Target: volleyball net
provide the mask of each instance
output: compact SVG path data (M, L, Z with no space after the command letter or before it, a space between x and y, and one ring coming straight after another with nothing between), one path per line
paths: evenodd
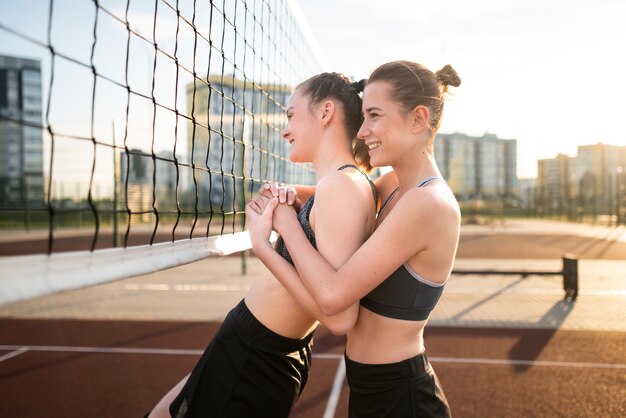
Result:
M42 7L42 2L4 3L0 8L0 225L2 231L0 268L19 282L32 275L57 283L53 290L63 289L73 281L88 284L150 272L217 254L223 255L250 247L245 230L245 203L264 181L310 184L315 180L311 167L289 162L287 144L280 137L286 101L294 86L322 69L321 59L295 4L287 0L232 0L210 1L182 0L51 0ZM15 287L0 289L4 299L13 299Z

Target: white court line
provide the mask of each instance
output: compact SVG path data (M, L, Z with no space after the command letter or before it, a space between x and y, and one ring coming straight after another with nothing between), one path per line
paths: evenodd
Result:
M0 345L0 350L15 350L23 347L27 351L54 352L69 352L92 353L109 353L132 354L152 354L175 355L201 355L203 350L168 349L148 348L116 347L95 347L73 346L26 346Z
M320 353L318 354L313 354L313 357L317 358L328 359L343 359L343 354L336 354L324 353Z
M435 362L448 363L484 364L495 365L513 365L536 366L559 367L599 368L618 369L626 369L626 364L598 363L572 362L552 361L530 360L493 359L479 358L462 358L440 357L429 357L429 361Z
M125 290L141 290L164 291L247 291L252 285L238 285L216 284L161 284L157 283L135 284L125 284L121 287Z
M472 287L450 287L445 290L444 295L452 295L457 294L468 295L477 294L475 295L494 294L498 292L502 295L563 295L563 290L559 289L527 288L528 289L520 288L502 291L500 288ZM626 296L626 290L620 289L584 289L579 292L579 296L614 296L618 297L622 296Z
M0 362L4 361L19 355L28 351L28 348L22 346L15 350L2 356L0 356Z
M129 354L148 354L171 355L201 355L204 350L180 349L139 348L127 347L98 347L76 346L29 346L7 345L0 345L0 350L6 351L17 350L15 354L10 353L0 358L1 361L4 357L9 358L27 351L52 352L66 352L89 353L106 353ZM336 360L344 358L341 354L313 354L313 358L328 359Z
M327 404L323 417L324 418L334 418L336 410L345 378L346 374L345 363L342 359L339 363Z
M246 291L250 289L251 285L212 284L186 284L182 283L178 284L158 283L128 283L119 285L112 285L112 287L127 290L169 291L222 291L226 292L231 291ZM479 287L456 287L450 286L445 292L445 294L474 294L478 295L487 294L493 294L501 290L500 288ZM512 294L517 295L521 294L536 295L562 295L564 290L553 288L520 288L518 289L505 291L501 294ZM580 291L579 295L598 296L626 296L626 290L622 289L588 289Z
M18 345L0 345L0 350L7 351L39 351L62 352L105 353L138 354L194 355L200 355L204 350L179 349L138 348L128 347L93 347L71 346L40 346ZM626 364L620 363L596 363L529 360L500 359L453 357L429 357L429 361L436 363L456 363L475 364L498 365L514 365L535 366L558 367L599 368L614 369L626 369ZM313 358L338 360L344 357L340 354L313 354ZM4 356L12 354L17 355L22 353L10 353Z

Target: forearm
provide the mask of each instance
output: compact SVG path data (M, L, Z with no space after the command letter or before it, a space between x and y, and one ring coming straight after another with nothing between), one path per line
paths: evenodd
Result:
M342 335L351 329L356 321L358 314L358 304L354 304L346 309L333 315L326 315L316 301L302 282L298 273L295 268L277 253L270 245L257 243L253 247L257 256L301 307L310 315L325 325L336 335Z

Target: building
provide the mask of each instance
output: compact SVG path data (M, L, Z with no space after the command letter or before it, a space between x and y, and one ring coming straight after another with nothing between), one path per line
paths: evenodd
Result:
M535 196L536 206L539 211L545 213L570 211L575 203L573 200L575 193L572 182L575 170L575 159L569 157L563 154L559 154L556 158L550 159L543 159L538 161L538 173Z
M187 85L188 110L195 122L190 121L187 126L189 159L194 166L193 179L186 182L190 184L197 184L199 204L205 209L210 206L214 210L228 212L235 210L243 210L246 190L251 185L250 180L257 182L268 180L289 183L310 184L314 182L314 174L311 167L296 166L288 160L289 151L287 142L281 139L280 132L285 122L284 107L291 92L291 87L281 85L259 84L235 78L231 75L210 75L207 84L198 82Z
M536 207L536 200L535 196L536 184L536 178L521 178L517 181L519 181L520 199L520 207L524 209L530 210L534 210Z
M580 194L587 196L590 199L597 199L602 206L607 206L611 197L615 192L615 187L620 179L620 175L626 167L626 146L618 146L599 143L592 145L579 146L576 161L575 184Z
M20 209L44 207L43 147L42 122L42 98L41 65L37 60L0 56L0 207Z
M517 141L513 139L501 139L493 134L486 134L481 137L474 137L461 133L437 134L434 147L435 159L442 174L459 199L479 199L496 200L518 196L517 161Z
M624 197L622 185L626 184L625 172L626 168L626 146L620 146L598 143L598 144L578 146L576 157L570 157L560 154L555 159L546 159L538 161L538 172L536 198L538 207L543 207L545 211L564 210L596 214L614 212L617 204L621 205Z
M153 200L157 211L173 213L177 211L176 198L176 167L171 152L163 151L156 154L154 160L151 154L137 149L131 149L128 154L121 152L119 156L119 175L118 194L121 207L130 209L131 213L139 214L133 220L144 222L149 220L153 210ZM182 189L179 182L178 190Z

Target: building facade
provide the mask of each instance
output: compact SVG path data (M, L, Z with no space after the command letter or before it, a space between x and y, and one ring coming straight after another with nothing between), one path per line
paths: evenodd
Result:
M459 199L482 199L493 200L516 197L519 193L519 188L517 174L517 141L513 139L501 139L493 134L486 134L481 137L475 137L460 133L451 134L437 134L434 145L435 159L442 174Z
M539 211L547 213L558 211L563 212L571 209L576 191L574 189L572 180L575 172L575 160L563 154L559 154L556 158L538 160L538 173L535 196L536 206Z
M119 175L118 194L121 207L130 209L131 213L138 214L133 219L144 223L150 219L154 205L158 212L174 213L177 209L176 195L177 197L176 168L172 154L166 151L162 151L156 154L155 157L138 149L131 149L128 154L121 152L119 156ZM179 182L178 191L182 188Z
M35 60L4 56L0 56L0 206L4 208L26 209L44 207L43 151L42 118L42 100L41 63Z
M191 114L192 106L195 124L191 121L187 124L189 161L194 165L193 179L187 179L186 184L197 185L199 204L205 208L209 206L214 210L227 212L243 210L245 193L253 181L276 181L288 183L311 184L315 181L311 167L297 166L289 161L288 143L281 139L280 133L285 123L284 108L292 88L280 85L255 84L229 76L213 75L208 77L208 85L197 82L195 88L193 83L187 86L187 104Z
M538 207L542 207L547 211L563 211L593 213L616 213L625 202L621 202L624 198L624 188L626 184L626 146L619 146L600 143L596 144L579 146L575 158L560 154L555 159L546 159L538 161L538 171L536 196Z

